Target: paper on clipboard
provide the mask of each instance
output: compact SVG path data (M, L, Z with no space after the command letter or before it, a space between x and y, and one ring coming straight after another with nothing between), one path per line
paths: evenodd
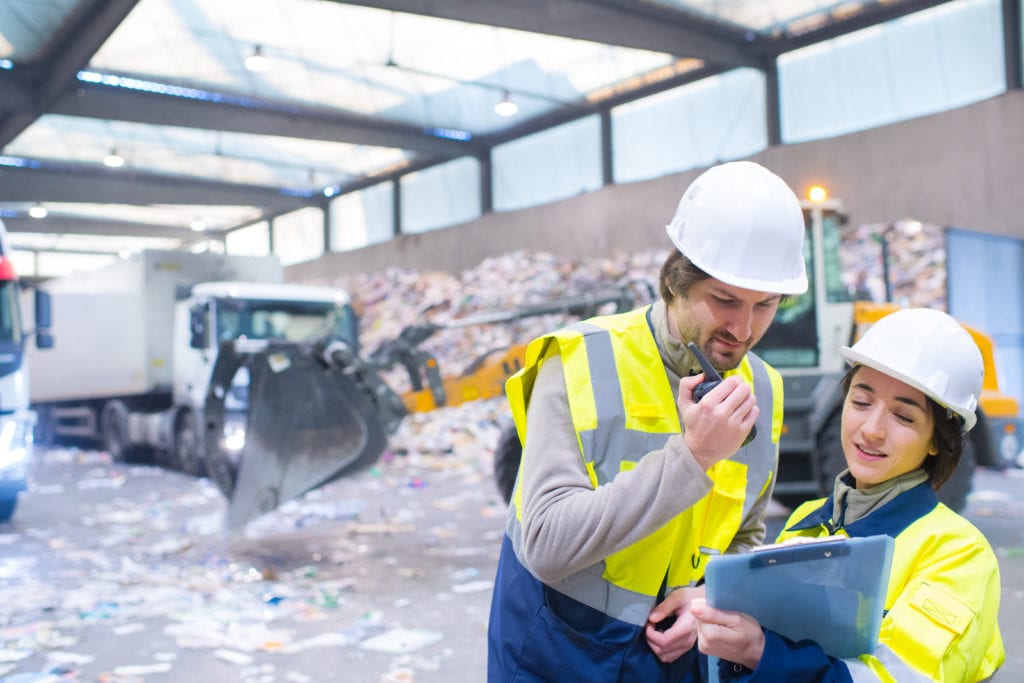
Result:
M893 552L893 538L883 535L855 538L839 538L807 543L782 544L744 554L716 556L709 562L706 572L706 596L709 606L751 614L765 627L795 641L806 639L814 640L830 655L837 658L851 658L873 651L877 642L885 600ZM717 662L709 662L709 671L717 681Z

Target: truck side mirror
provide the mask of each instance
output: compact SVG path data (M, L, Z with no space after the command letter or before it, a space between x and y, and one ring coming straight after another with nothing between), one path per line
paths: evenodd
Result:
M37 330L45 330L51 327L52 321L51 295L47 291L36 289L34 298L35 310L35 325Z
M207 307L203 304L193 306L189 311L190 329L190 347L197 349L204 349L208 346L207 339L207 323L206 319Z
M48 331L52 324L52 309L51 296L49 292L38 289L34 291L34 311L36 327L35 336L35 344L37 349L49 349L54 347L54 340L53 335Z

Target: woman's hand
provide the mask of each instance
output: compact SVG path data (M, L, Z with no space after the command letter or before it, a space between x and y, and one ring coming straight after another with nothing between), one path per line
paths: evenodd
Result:
M704 586L689 588L679 588L672 592L652 610L648 617L645 632L649 646L659 660L666 663L673 662L692 648L697 638L696 624L689 608L692 601L698 599L702 601L705 595Z
M715 609L708 606L704 599L696 599L689 606L696 624L698 647L701 653L715 656L723 660L740 664L752 670L756 669L763 653L765 642L763 630L757 620L744 613Z

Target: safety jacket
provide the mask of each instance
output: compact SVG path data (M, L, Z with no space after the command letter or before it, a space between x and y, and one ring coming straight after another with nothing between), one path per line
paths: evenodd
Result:
M805 503L791 515L778 541L800 536L816 537L837 534L853 537L886 534L894 538L894 552L879 640L875 652L853 660L837 660L829 658L819 647L806 641L796 644L766 630L766 645L758 669L749 680L895 681L977 681L990 677L1006 658L997 620L1000 596L998 561L985 537L968 521L938 501L928 481L909 490L863 518L838 529L831 518L834 496ZM727 669L719 668L724 678L729 676Z
M506 389L520 438L525 440L527 407L539 365L547 356L560 355L567 391L570 415L586 470L595 488L614 479L619 472L630 469L647 453L663 448L669 437L681 431L677 404L646 313L648 308L626 313L589 319L532 341L528 348L523 369L507 381ZM708 557L725 552L759 495L769 490L777 462L777 446L782 420L781 379L777 372L750 353L736 370L751 385L760 410L757 422L758 437L731 457L716 464L706 472L713 482L713 489L694 506L679 513L657 531L597 563L550 586L558 595L545 598L585 606L636 633L660 598L674 588L695 585L703 576ZM530 592L520 586L514 595L509 582L507 594L500 578L504 570L522 584L525 564L522 543L522 491L517 484L511 503L507 533L493 604L496 608L508 601L520 601ZM492 615L492 631L499 622L506 648L520 628L510 623L512 611L532 618L529 607ZM524 638L530 624L520 625ZM508 561L516 565L502 569Z

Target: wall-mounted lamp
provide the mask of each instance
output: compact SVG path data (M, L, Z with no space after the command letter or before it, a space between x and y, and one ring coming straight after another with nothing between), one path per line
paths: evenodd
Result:
M29 216L36 219L40 219L45 218L48 214L48 210L42 205L38 203L29 208L28 213Z
M506 90L504 91L502 99L495 105L494 111L499 115L505 117L510 117L515 115L518 113L519 109L518 105L511 99L510 93Z
M126 160L118 151L115 146L103 159L103 164L110 168L119 168L124 166Z
M252 52L244 61L245 67L250 71L259 73L268 71L271 67L271 62L263 53L262 46L255 45Z

